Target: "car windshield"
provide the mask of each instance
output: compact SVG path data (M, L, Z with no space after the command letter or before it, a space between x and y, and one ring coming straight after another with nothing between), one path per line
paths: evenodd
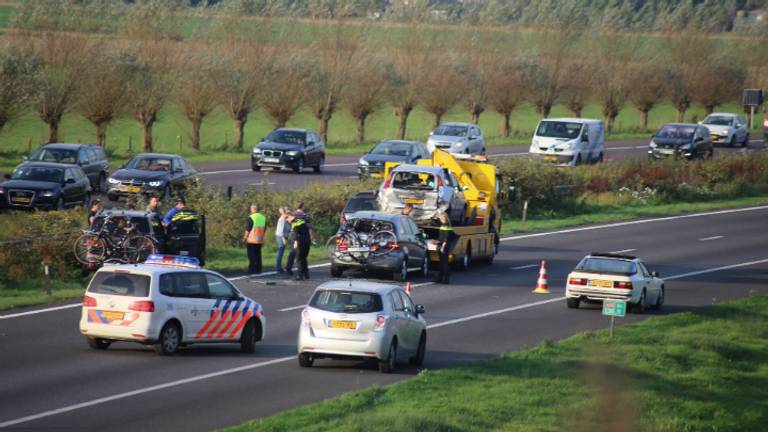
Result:
M23 166L16 169L11 176L11 179L16 180L29 180L38 181L55 182L59 183L63 181L64 173L63 169L59 168L36 166Z
M306 142L306 132L283 130L276 130L268 134L267 141L277 143L293 144L304 145Z
M608 273L629 275L637 273L637 267L634 262L625 260L617 259L594 257L585 257L577 266L575 270L594 273Z
M660 130L656 136L660 138L691 139L695 132L696 126L670 125L666 125Z
M313 296L309 304L310 307L332 312L351 313L372 313L382 311L382 301L380 295L373 293L332 290L317 290Z
M172 162L170 158L156 157L134 157L126 166L126 168L138 170L157 171L163 171L168 172L171 170Z
M383 155L387 155L402 156L407 157L411 155L412 149L412 145L407 143L403 143L391 142L384 141L375 146L375 147L371 152L371 154Z
M423 190L434 190L437 186L436 178L433 174L420 172L415 172L403 171L394 173L392 180L392 187L398 189Z
M66 149L58 149L40 148L28 159L34 161L40 161L75 164L77 161L77 151Z
M711 125L724 126L730 126L732 122L732 117L724 116L711 115L704 118L703 124Z
M135 274L104 271L96 274L93 278L88 288L88 292L93 293L106 294L136 297L147 297L149 293L150 280L150 276Z
M376 200L373 196L364 198L358 197L352 198L346 205L342 213L353 213L357 211L373 211L377 210Z
M440 125L433 131L433 135L446 136L466 137L469 129L465 126L453 125Z
M582 123L558 121L541 121L537 129L536 135L542 137L562 138L573 139L579 136L582 127Z
M348 222L348 225L352 227L355 232L365 234L376 233L384 231L396 232L391 222L372 219L365 219L359 218L357 219L353 219Z

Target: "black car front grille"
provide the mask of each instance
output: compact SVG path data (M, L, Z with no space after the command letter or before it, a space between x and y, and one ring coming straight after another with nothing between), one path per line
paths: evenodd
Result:
M10 204L17 206L24 206L31 207L34 203L36 195L34 191L26 190L20 190L10 189L8 192Z
M283 151L277 150L265 150L261 153L265 156L268 157L281 157L283 153Z
M136 180L121 180L120 183L125 186L142 187L144 186L145 182Z
M676 148L675 144L657 144L658 149L659 148L668 149L674 149Z

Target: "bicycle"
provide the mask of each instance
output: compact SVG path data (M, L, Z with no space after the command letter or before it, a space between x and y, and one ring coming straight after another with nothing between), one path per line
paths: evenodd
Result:
M372 227L373 234L363 238L359 233L355 231L353 225L355 220L353 220L341 226L339 232L335 235L329 238L325 245L325 250L331 257L335 254L345 254L350 256L354 260L361 264L366 264L368 259L386 254L394 250L398 247L398 241L396 236L393 231L382 229L376 225Z
M153 237L135 232L135 226L128 220L124 228L124 233L116 235L108 231L107 227L111 224L113 216L106 216L98 231L87 230L75 240L74 247L75 258L83 265L100 265L106 262L129 263L137 263L145 261L148 256L157 251L157 242Z

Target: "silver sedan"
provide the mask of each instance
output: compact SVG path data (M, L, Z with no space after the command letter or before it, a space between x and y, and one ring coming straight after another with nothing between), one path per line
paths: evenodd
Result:
M395 368L398 362L407 359L411 365L420 366L423 362L426 349L426 323L423 317L424 307L413 303L411 298L400 286L363 281L335 281L322 284L316 288L307 307L302 311L298 340L298 362L301 367L311 367L317 358L377 360L379 371L389 373Z

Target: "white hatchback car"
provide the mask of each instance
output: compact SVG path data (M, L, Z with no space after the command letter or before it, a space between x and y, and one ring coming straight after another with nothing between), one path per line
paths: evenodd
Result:
M712 113L699 123L705 126L709 130L712 144L723 144L729 147L733 147L738 144L743 147L747 147L749 143L749 131L747 122L742 115L731 113Z
M129 341L153 345L160 355L174 355L181 346L199 343L239 343L243 352L253 352L257 341L262 340L265 334L266 320L260 304L244 296L228 281L218 273L200 268L195 258L166 255L151 255L144 264L106 265L97 271L89 285L84 298L79 330L87 337L89 345L95 349L107 349L114 341Z
M605 300L620 300L628 302L634 312L643 313L649 305L659 309L664 301L664 281L658 277L658 272L649 272L642 260L633 256L610 254L592 253L584 258L568 276L566 288L566 299L568 308L578 308L581 302L601 302Z
M413 303L409 295L400 286L364 281L335 281L325 283L317 287L301 316L298 341L298 360L301 367L311 367L316 359L328 358L337 359L373 359L378 361L379 370L384 373L392 372L399 360L407 358L412 365L419 366L423 363L426 349L426 323L422 316L425 307Z

